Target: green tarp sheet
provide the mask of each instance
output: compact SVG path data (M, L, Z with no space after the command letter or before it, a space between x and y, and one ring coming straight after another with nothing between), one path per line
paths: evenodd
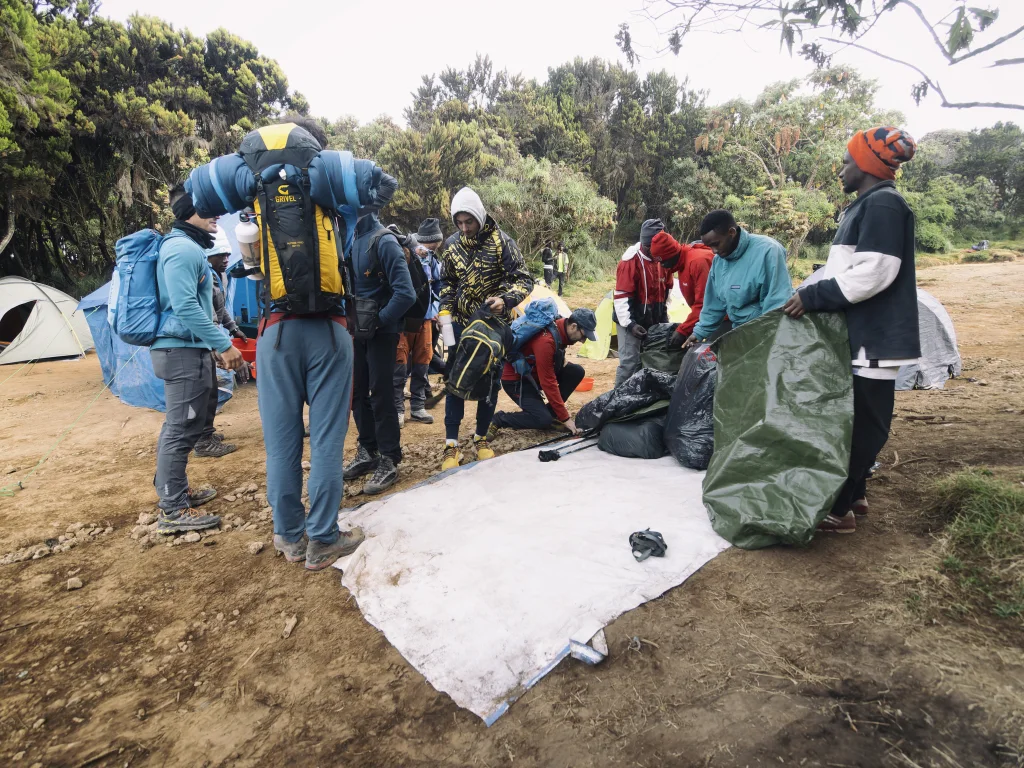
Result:
M724 335L717 343L718 373L714 406L715 449L703 483L704 501L716 533L740 548L757 548L779 544L806 545L835 500L847 476L853 420L852 374L845 316L840 313L809 313L797 321L775 310Z

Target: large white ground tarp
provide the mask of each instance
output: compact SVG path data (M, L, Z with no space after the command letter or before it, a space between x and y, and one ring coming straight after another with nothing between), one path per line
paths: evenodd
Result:
M657 460L623 459L591 448L550 463L539 463L536 449L515 453L453 471L417 487L342 513L341 527L362 526L368 538L355 554L339 562L344 584L355 597L363 614L435 688L492 724L518 695L535 683L569 653L570 637L586 640L619 615L680 584L729 545L713 531L702 502L702 472L681 468L671 456ZM668 545L667 557L635 562L628 540L632 532L649 528L662 533Z

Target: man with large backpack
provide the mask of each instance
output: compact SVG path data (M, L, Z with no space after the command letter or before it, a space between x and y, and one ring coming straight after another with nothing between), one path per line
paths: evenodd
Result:
M508 396L522 408L520 413L499 412L494 415L488 435L492 441L500 429L548 429L556 420L574 435L578 432L573 419L566 408L565 402L586 375L581 365L564 361L567 346L586 340L596 341L597 318L592 310L582 308L576 310L567 318L557 318L551 326L537 333L523 344L517 355L520 365L515 359L505 363L502 378L502 387Z
M404 426L406 380L410 380L410 419L415 422L432 424L435 418L425 410L429 391L429 368L434 352L436 318L438 311L438 293L440 289L440 265L435 255L443 241L439 219L429 218L423 221L415 234L410 234L403 245L418 301L424 300L423 319L407 318L405 331L399 338L393 381L395 402L400 426Z
M456 345L464 328L483 305L496 317L507 322L512 312L529 294L533 287L533 282L517 244L503 232L489 215L477 193L465 186L453 196L450 213L458 230L446 241L441 253L441 272L440 317L442 322L450 319ZM462 456L458 448L459 429L465 412L465 401L449 392L445 405L445 445L441 470L451 469L460 465ZM497 401L500 379L495 375L490 395L476 404L476 429L473 439L478 461L493 458L494 454L487 441L487 434Z
M189 455L199 440L204 428L210 397L216 398L216 388L211 389L211 380L215 380L215 352L230 371L243 365L241 353L232 346L229 335L216 325L213 304L213 275L204 250L212 247L218 230L216 217L206 217L197 212L183 186L179 185L171 189L170 202L175 217L171 232L160 242L156 270L156 286L159 305L159 325L150 351L155 375L164 381L166 406L164 423L158 441L154 483L159 499L158 529L165 532L193 531L214 527L220 524L219 516L202 514L196 508L216 497L215 489L194 490L189 487L186 471Z
M399 339L405 328L405 315L417 299L405 253L395 233L382 225L374 212L360 218L355 233L355 240L349 259L354 294L364 301L369 300L376 306L375 330L360 331L358 326L354 327L355 360L353 390L353 413L359 437L356 455L344 468L344 479L350 480L373 473L362 489L365 494L380 494L398 481L397 465L401 462L400 425L393 390L394 369ZM371 305L367 310L371 315L375 308Z

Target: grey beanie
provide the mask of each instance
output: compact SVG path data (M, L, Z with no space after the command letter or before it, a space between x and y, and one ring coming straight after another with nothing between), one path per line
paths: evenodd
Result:
M438 218L426 218L420 225L416 235L418 243L431 243L440 242L444 239Z
M640 244L645 247L650 247L653 237L659 232L665 229L664 223L659 219L648 219L643 222L640 235Z

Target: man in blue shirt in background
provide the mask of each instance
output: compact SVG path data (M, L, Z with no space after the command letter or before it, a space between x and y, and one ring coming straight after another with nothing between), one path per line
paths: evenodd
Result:
M214 376L215 353L226 369L235 370L244 364L240 352L232 346L229 334L216 324L213 303L213 275L204 250L213 246L217 225L216 218L203 218L197 212L183 186L177 184L169 195L175 218L171 231L160 245L157 277L161 315L160 329L150 352L156 376L165 382L166 419L159 435L154 483L159 497L159 529L168 532L199 530L219 525L220 517L199 513L196 508L217 496L214 489L190 490L186 473L188 458L203 432L210 397L216 397L216 390L211 392L210 383Z
M793 293L792 282L786 266L786 249L773 238L748 232L739 226L730 211L718 209L710 212L701 223L700 232L703 243L715 252L705 290L703 307L698 322L683 348L710 340L732 327L739 326L783 305Z

